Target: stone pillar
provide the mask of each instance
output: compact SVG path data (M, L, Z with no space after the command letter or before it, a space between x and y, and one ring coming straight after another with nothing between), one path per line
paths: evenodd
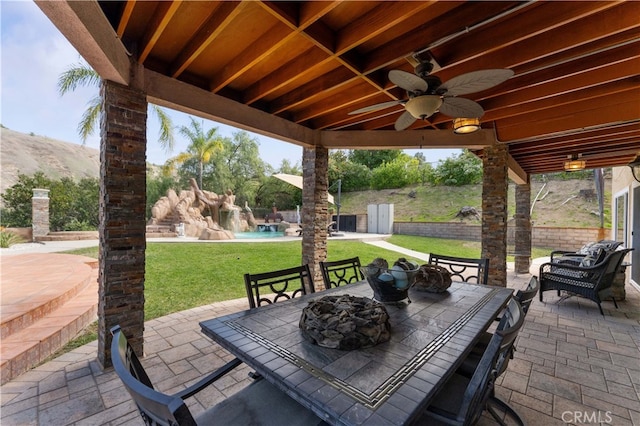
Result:
M521 274L528 273L531 265L531 247L532 235L530 215L531 195L531 188L530 183L524 184L516 185L515 198L516 205L515 224L515 272Z
M115 325L120 325L137 355L143 356L144 304L145 252L146 245L145 234L146 176L146 134L147 104L145 92L104 80L101 87L102 105L101 115L100 176L100 195L99 254L98 359L104 368L111 366L110 346L112 339L110 329Z
M324 289L322 275L318 263L327 259L327 227L329 222L328 209L328 149L321 147L303 148L303 173L302 228L303 232L302 243L302 264L308 264L311 270L316 290Z
M507 224L507 212L508 174L507 162L508 154L508 147L502 143L484 148L483 165L482 217L482 258L489 258L489 271L488 284L498 286L506 287Z
M39 237L48 235L50 230L49 215L49 189L43 189L33 188L32 205L32 241L38 241Z

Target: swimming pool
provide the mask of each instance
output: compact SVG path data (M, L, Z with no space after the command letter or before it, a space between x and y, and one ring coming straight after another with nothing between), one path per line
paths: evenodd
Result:
M237 239L266 239L280 237L284 237L284 232L239 232L234 234Z

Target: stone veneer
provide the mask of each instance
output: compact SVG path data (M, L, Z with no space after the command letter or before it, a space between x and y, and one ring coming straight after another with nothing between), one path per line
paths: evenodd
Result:
M528 273L531 262L531 250L532 242L530 213L531 187L528 182L527 184L516 185L515 200L516 204L515 223L515 249L514 268L517 273Z
M506 281L507 221L507 215L508 167L507 169L508 147L502 144L496 144L485 148L483 154L483 182L482 205L482 228L481 257L489 259L489 271L488 284L505 287Z
M303 230L302 243L302 264L308 264L317 290L323 290L323 281L318 262L326 260L327 254L327 228L329 215L327 206L328 176L328 149L319 146L314 148L303 148L303 180L301 224Z
M32 241L38 241L38 238L48 235L50 230L49 215L49 206L50 202L48 189L33 188L32 205Z
M115 325L120 325L137 355L143 356L144 304L145 254L146 243L145 236L146 223L145 216L146 194L146 137L147 103L145 93L108 81L102 81L101 92L103 102L101 115L99 241L100 253L98 323L98 360L104 368L111 366L110 346L112 339L110 329Z

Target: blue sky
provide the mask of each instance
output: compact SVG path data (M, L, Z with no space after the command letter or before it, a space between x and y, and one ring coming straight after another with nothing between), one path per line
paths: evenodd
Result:
M89 100L97 94L97 89L81 88L62 97L57 93L57 79L69 66L81 62L81 57L32 1L10 1L0 0L1 53L0 84L0 121L6 127L19 132L35 134L73 143L82 144L77 132L77 126ZM302 148L295 145L252 133L259 142L261 157L277 169L283 158L289 160L291 164L301 164ZM151 115L148 121L149 130L148 135L147 161L156 164L162 164L169 158L185 150L188 142L177 134L174 151L168 154L154 142L158 133L157 120ZM436 162L460 151L457 150L432 150L426 149L422 151L429 162ZM238 129L205 119L205 128L216 127L221 135L230 136ZM189 115L173 110L167 110L176 126L189 125ZM87 140L86 145L95 148L99 148L99 136L97 132ZM410 155L421 150L407 150Z

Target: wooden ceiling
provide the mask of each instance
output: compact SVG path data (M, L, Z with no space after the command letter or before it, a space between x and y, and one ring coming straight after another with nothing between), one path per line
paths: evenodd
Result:
M330 149L469 147L482 156L482 147L495 142L509 145L511 176L525 181L527 174L561 171L568 155L582 155L589 168L627 165L640 150L640 2L580 1L557 2L339 1L276 2L272 1L130 1L36 2L103 78L145 87L150 101L302 145L322 145ZM351 111L381 102L406 99L406 92L389 82L388 70L397 69L413 72L413 54L436 61L435 75L445 82L458 75L481 69L510 68L516 73L511 79L487 91L461 96L478 102L485 109L481 131L470 135L452 135L452 119L439 112L399 133L392 126L404 109L402 105L351 116Z

